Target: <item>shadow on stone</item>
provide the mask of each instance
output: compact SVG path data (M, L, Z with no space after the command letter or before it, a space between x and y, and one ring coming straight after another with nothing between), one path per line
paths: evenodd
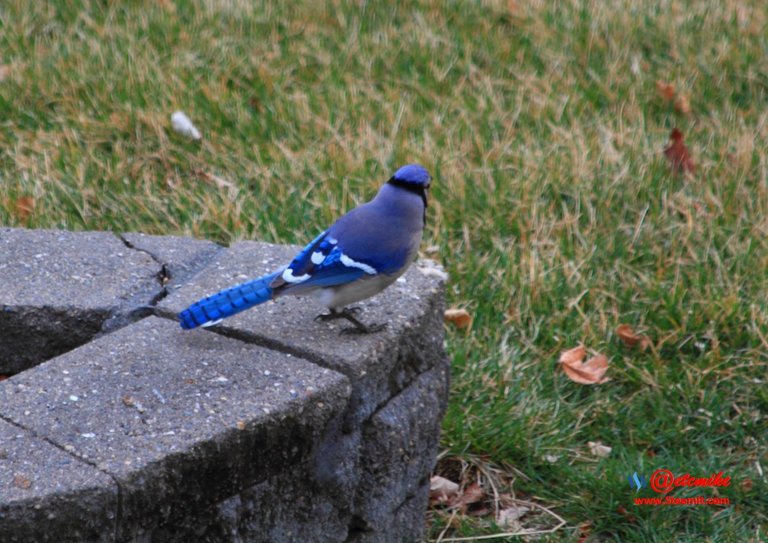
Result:
M0 374L13 375L84 344L98 333L107 315L102 313L69 309L41 308L7 308L0 311L0 328L3 332L0 341Z

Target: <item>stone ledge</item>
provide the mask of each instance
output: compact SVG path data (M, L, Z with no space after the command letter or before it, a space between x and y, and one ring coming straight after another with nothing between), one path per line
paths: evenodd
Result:
M5 287L0 294L0 327L3 331L3 338L0 342L0 374L14 374L85 343L104 331L113 330L137 319L136 309L152 304L164 295L166 285L176 275L185 279L213 254L222 248L210 242L180 238L124 234L122 238L107 232L77 232L0 228L0 284Z
M17 308L27 286L18 270L26 267L46 285L24 309L38 316L64 298L72 303L65 310L97 314L98 331L83 345L0 383L0 435L7 436L13 450L0 458L0 541L190 541L204 536L206 541L417 541L423 530L428 477L434 460L447 393L448 363L443 350L442 283L412 267L403 280L364 304L364 320L389 323L387 331L369 336L339 336L339 326L312 321L322 308L305 299L280 299L237 316L212 329L183 331L170 319L189 302L287 262L297 248L242 241L227 250L205 241L156 236L0 230L0 274L15 282L9 292L0 293L0 306ZM138 282L89 293L78 306L81 289L99 290L100 281L72 286L71 277L134 278ZM7 242L23 243L40 238L62 240L63 247L49 246L45 259ZM71 250L87 253L93 245L113 259L102 266L83 253L64 269ZM76 322L52 325L52 333L71 334ZM14 339L17 350L36 329ZM148 305L157 304L157 317L145 317ZM56 273L43 269L50 260ZM21 447L39 452L26 455Z
M443 353L443 309L442 284L413 265L397 282L382 293L358 304L363 311L361 318L366 322L387 323L387 329L381 333L366 335L340 335L344 321L318 322L313 318L327 310L311 298L284 297L231 317L213 328L219 333L299 356L348 376L353 386L352 401L354 405L349 414L348 425L357 425L391 397L410 383L416 375L428 370L441 359L436 354ZM191 281L177 285L158 305L159 314L171 317L198 299L232 285L272 271L292 258L300 248L246 241L238 243L216 255L209 264Z
M82 462L28 431L0 419L0 542L47 541L58 539L65 533L64 539L88 541L114 541L118 506L118 487L110 477L92 466ZM82 519L90 519L86 524Z

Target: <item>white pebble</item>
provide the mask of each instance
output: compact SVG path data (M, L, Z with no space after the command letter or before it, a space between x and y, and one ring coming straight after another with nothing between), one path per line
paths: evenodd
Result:
M171 119L172 128L178 133L195 140L201 139L201 134L186 114L181 111L177 111L172 114Z

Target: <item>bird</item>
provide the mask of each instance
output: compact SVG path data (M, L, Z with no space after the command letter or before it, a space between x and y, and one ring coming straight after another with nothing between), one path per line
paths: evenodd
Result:
M325 321L344 319L354 326L342 329L342 333L375 333L384 329L387 324L364 324L357 316L361 309L349 305L380 293L404 274L417 255L426 221L429 189L433 178L422 165L414 163L402 166L383 184L374 198L341 216L332 226L318 235L296 255L290 263L266 275L227 289L196 302L178 314L181 327L187 329L216 325L226 318L257 305L287 295L315 295L329 312L318 315L314 320Z

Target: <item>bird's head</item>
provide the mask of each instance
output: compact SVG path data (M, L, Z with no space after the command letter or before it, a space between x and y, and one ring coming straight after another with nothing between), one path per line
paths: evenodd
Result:
M427 206L427 191L430 186L432 178L427 170L419 164L409 164L399 168L389 180L388 183L418 194L422 197L425 207Z

